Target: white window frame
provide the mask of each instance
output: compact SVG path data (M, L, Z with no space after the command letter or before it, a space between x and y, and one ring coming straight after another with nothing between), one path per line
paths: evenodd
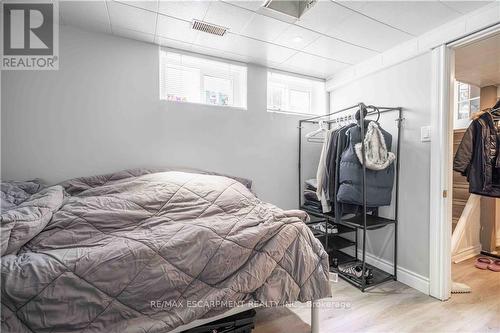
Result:
M247 82L248 74L248 68L246 64L238 62L192 53L160 47L159 54L160 58L159 65L159 95L160 100L170 103L174 103L191 104L222 108L241 110L247 110L248 106L248 102L247 98L248 94L248 86ZM199 98L200 102L184 101L175 101L167 99L168 92L164 91L164 88L162 84L164 72L169 65L161 63L164 61L165 53L172 53L222 63L239 66L245 68L243 80L240 81L244 86L244 92L240 97L242 105L221 105L201 102L205 100L205 77L210 77L230 80L232 85L233 93L230 97L234 104L235 96L235 90L242 87L237 87L233 76L223 71L209 68L201 68L191 67L199 71L200 79L200 94ZM174 69L177 65L173 65Z
M453 86L454 92L454 123L453 125L454 129L458 129L467 128L471 122L470 116L472 115L472 101L476 101L476 100L480 101L480 96L471 98L471 85L465 82L455 81L454 88ZM461 119L459 119L459 105L464 102L468 102L469 110L469 117ZM459 86L462 85L468 85L468 95L466 99L460 101L460 95Z
M270 84L281 84L279 83L271 83L270 79L270 75L276 74L281 75L287 76L294 77L300 80L306 80L314 82L320 82L325 84L325 80L310 77L302 76L297 74L285 72L274 70L268 70L267 82L266 103L267 112L271 112L295 115L320 115L327 114L327 110L328 110L326 86L325 86L323 91L324 95L324 101L320 102L324 104L324 113L320 113L312 112L313 107L314 89L312 86L308 87L298 82L292 82L285 84L283 84L285 92L284 94L290 104L290 96L292 91L307 92L309 96L309 106L307 111L303 112L292 110L288 108L278 108L272 107L270 102L272 97L270 93Z

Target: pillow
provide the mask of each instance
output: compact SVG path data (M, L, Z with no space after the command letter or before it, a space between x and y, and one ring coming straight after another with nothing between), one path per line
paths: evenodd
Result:
M16 254L22 246L23 246L42 231L51 219L54 212L60 208L64 199L64 189L60 186L53 186L45 188L38 192L27 197L28 194L38 188L32 184L11 182L9 185L3 183L1 188L2 204L6 204L8 208L4 210L2 206L2 212L0 216L0 227L1 235L0 250L1 256L9 254Z
M24 182L14 181L2 182L0 185L0 206L2 210L6 210L16 206L22 203L32 195L40 191L44 187L39 180L33 180Z
M246 178L231 176L219 173L206 171L198 169L189 168L167 167L161 168L140 168L123 170L118 172L107 174L70 179L59 184L59 185L63 186L66 192L71 195L77 195L86 190L124 179L132 177L137 177L147 174L160 172L175 171L193 173L222 176L231 178L241 183L250 190L252 191L252 181Z

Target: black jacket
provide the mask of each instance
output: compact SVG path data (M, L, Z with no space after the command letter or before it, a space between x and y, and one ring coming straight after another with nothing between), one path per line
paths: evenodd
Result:
M485 196L500 197L500 155L499 151L500 141L500 132L496 129L491 113L485 113L477 119L473 121L465 133L456 153L454 160L453 169L458 172L467 177L469 184L469 192Z

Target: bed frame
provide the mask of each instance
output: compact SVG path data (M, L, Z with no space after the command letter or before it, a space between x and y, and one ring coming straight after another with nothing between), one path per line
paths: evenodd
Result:
M177 333L199 326L224 318L243 312L256 307L256 306L244 305L231 309L224 313L213 317L203 319L199 319L192 322L188 324L184 325L178 327L169 333ZM315 300L311 302L311 333L319 333L319 300Z

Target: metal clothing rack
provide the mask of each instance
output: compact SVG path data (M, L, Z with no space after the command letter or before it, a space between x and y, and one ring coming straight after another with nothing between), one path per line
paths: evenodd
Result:
M332 266L330 270L335 272L345 280L363 291L391 280L397 280L397 238L399 196L400 136L401 124L403 120L401 107L380 107L359 103L355 105L325 115L299 120L299 146L298 159L299 205L301 209L320 220L312 223L325 223L325 235L319 235L317 230L315 236L324 238L323 244L331 258L334 253L338 264L354 261L360 262L362 266L362 278L358 279L342 273ZM397 112L397 145L396 149L394 219L390 219L378 216L378 210L368 215L367 206L366 181L366 165L362 162L362 186L363 206L362 213L349 218L344 218L335 214L338 210L337 202L333 213L324 213L302 205L302 132L303 124L317 124L321 121L328 124L328 129L340 119L346 119L346 115L341 115L359 111L361 142L365 139L365 117L391 112ZM366 239L367 231L381 228L390 225L394 225L394 252L393 273L388 273L366 263ZM358 230L362 230L362 252L360 259L358 255ZM342 237L342 233L355 231L355 241ZM355 247L355 255L351 256L341 250L351 246ZM364 272L369 267L373 273L373 278L367 282ZM331 237L329 230L333 225L337 226L338 232ZM364 145L362 145L362 156L365 156Z

